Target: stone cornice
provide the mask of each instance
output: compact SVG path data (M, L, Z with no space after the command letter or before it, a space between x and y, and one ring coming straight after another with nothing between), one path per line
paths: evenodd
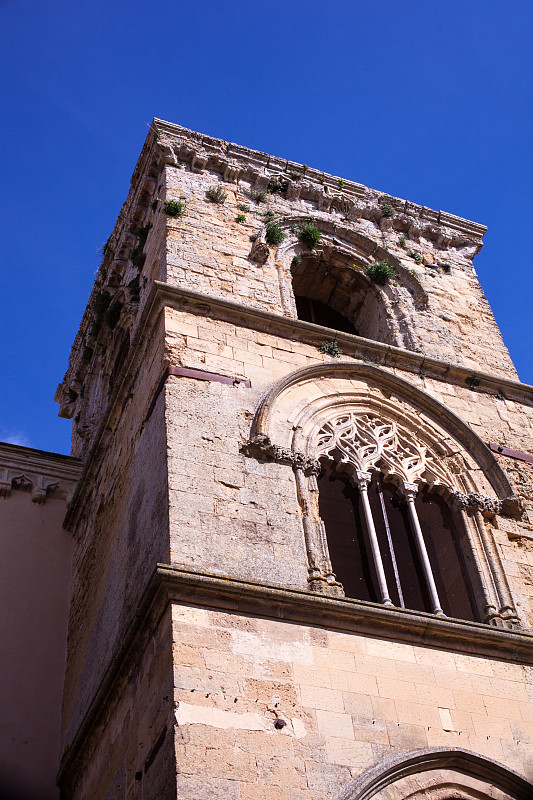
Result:
M494 394L503 390L507 399L533 406L533 386L517 381L465 367L355 335L341 332L308 322L187 290L156 281L147 305L158 311L165 305L198 314L215 316L220 319L285 338L307 343L316 346L328 338L335 338L343 355L373 362L376 366L398 369L431 379L442 381L466 388L465 380L474 374L479 380L478 393Z
M309 185L305 192L325 197L320 203L329 207L336 194L349 200L391 201L397 212L419 219L421 223L437 225L454 233L459 233L469 239L481 240L487 228L480 224L443 211L437 211L369 188L361 184L291 161L200 133L166 121L155 118L152 123L152 129L156 132L161 147L169 149L169 159L179 158L190 163L193 171L201 172L206 168L220 172L225 180L235 181L245 174L254 176L256 182L266 175L265 190L271 174L283 174L289 181L288 198L301 195L294 182L305 181ZM143 163L140 158L135 175L141 176Z
M58 778L59 786L72 780L78 759L83 758L83 748L90 746L91 736L110 700L120 696L121 687L153 633L170 603L180 603L266 618L293 622L335 630L385 638L393 641L445 649L454 652L500 659L529 665L533 664L533 634L494 627L485 624L462 621L360 601L315 594L205 573L197 573L178 566L158 564L141 600L120 648L115 653L87 712L63 757Z
M8 497L13 486L31 486L31 494L33 502L44 502L49 491L53 489L66 499L70 499L82 472L82 462L69 456L49 452L7 443L0 443L0 497Z

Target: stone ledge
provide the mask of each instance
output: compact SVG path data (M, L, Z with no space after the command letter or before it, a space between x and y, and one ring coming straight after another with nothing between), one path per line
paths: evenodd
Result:
M533 665L533 634L502 629L483 624L437 617L428 614L393 608L356 600L336 598L205 573L199 573L177 566L157 564L120 646L111 659L106 672L80 725L63 755L57 781L60 786L69 779L90 743L91 737L110 701L118 697L138 657L144 650L170 603L182 603L276 620L294 622L336 630L380 637L394 641L443 649L455 652Z
M159 564L153 578L165 591L170 601L184 602L258 616L301 623L372 636L377 636L407 643L444 648L452 651L493 658L498 657L533 665L533 634L508 630L484 624L439 617L430 614L402 609L385 607L381 605L347 598L338 598L204 573L197 573L181 567Z
M160 309L158 302L176 308L205 316L211 313L216 318L275 335L317 346L327 338L334 338L344 350L343 354L354 358L374 360L377 366L395 368L466 388L465 379L474 375L480 380L476 392L494 394L501 390L505 392L506 399L533 405L533 386L517 381L464 367L397 347L289 317L176 287L156 281L146 305Z

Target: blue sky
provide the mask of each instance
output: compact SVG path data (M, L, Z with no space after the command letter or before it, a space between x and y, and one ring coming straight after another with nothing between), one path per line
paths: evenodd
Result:
M76 3L61 1L0 0L1 94L2 290L0 295L1 355L0 439L65 453L70 447L70 422L58 418L53 396L67 366L68 355L99 264L98 247L106 240L128 191L129 180L153 116L306 164L416 202L482 222L489 228L475 266L523 382L533 383L531 317L533 290L531 249L533 77L531 50L533 4L522 0L447 0L441 4L422 0L345 0L254 3L198 0L194 3L153 0Z

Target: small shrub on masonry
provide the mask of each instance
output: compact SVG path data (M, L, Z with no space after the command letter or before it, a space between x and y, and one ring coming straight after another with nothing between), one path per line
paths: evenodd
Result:
M332 340L326 340L321 343L318 347L319 351L323 353L327 354L333 357L338 357L341 353L336 339Z
M273 245L281 243L285 238L285 234L281 227L271 220L267 225L266 228L265 238L267 243Z
M209 200L214 203L219 204L223 204L227 198L227 194L221 186L212 186L206 190L206 195Z
M326 178L324 174L319 178L319 182L323 185L325 184L326 180Z
M300 265L302 261L302 257L300 255L296 255L292 258L291 265L292 267L296 267Z
M505 400L505 396L502 390L498 390L495 396L497 400Z
M92 302L92 307L96 319L102 319L111 302L111 296L107 293L103 291L99 291L95 296Z
M274 212L270 210L261 213L261 215L264 219L265 223L267 223L275 219L275 215L276 216Z
M406 244L406 237L403 235L399 237L399 246L402 248L404 248Z
M249 190L243 190L243 193L252 200L258 204L265 201L267 195L267 191L261 191L254 188L250 188Z
M421 264L422 262L422 258L420 254L414 251L409 252L409 257L411 257L417 264Z
M267 191L272 194L285 194L288 188L289 184L287 180L285 180L279 176L275 176L270 179L268 184Z
M465 382L469 389L473 391L480 385L480 379L475 376L470 376L465 379Z
M171 163L171 167L172 166L181 170L182 166L179 162L175 161Z
M249 206L245 204L239 204L238 207L238 209L244 213L249 213L251 210Z
M392 217L394 214L395 209L394 208L390 203L382 203L381 208L382 216L386 218Z
M343 179L339 179L339 180L338 186L339 190L342 190L344 186L344 181Z
M320 242L321 236L320 232L317 227L310 223L303 223L297 227L297 236L300 242L305 245L309 249L313 249Z
M373 264L365 269L366 276L368 276L372 283L382 286L386 285L389 280L393 280L397 278L397 275L394 269L386 260L382 260Z
M165 201L164 206L164 213L168 216L175 218L181 217L185 211L185 202L172 199Z
M98 248L98 252L101 257L103 257L108 253L106 252L111 252L110 245L110 243L111 235L110 235L104 244L103 244Z
M257 234L253 234L249 236L250 243L251 242L255 242L257 239L258 235Z
M446 263L442 263L438 265L440 266L440 268L447 274L449 274L451 272L451 268L450 264Z
M236 217L236 221L240 223L242 223L246 222L246 216L243 214L238 214Z
M133 264L139 268L141 268L144 261L143 252L149 232L152 227L152 223L148 223L148 224L137 229L136 234L140 240L137 245L133 250L130 257Z

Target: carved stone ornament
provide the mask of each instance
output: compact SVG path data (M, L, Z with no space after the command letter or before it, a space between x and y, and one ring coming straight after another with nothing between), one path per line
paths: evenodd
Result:
M263 242L254 242L250 252L250 258L258 263L263 264L267 261L270 253L269 248L267 244Z
M269 437L263 434L259 434L241 448L241 452L245 455L294 467L303 470L306 475L317 475L321 470L320 464L317 460L309 458L303 453L286 448L281 447L272 443Z
M439 484L451 488L451 479L441 460L423 444L416 440L415 436L396 422L370 413L358 414L351 412L344 412L323 425L317 434L315 454L317 458L328 456L343 464L350 465L356 470L367 472L377 469L381 470L385 476L395 477L408 484L413 484L424 478L430 485Z

